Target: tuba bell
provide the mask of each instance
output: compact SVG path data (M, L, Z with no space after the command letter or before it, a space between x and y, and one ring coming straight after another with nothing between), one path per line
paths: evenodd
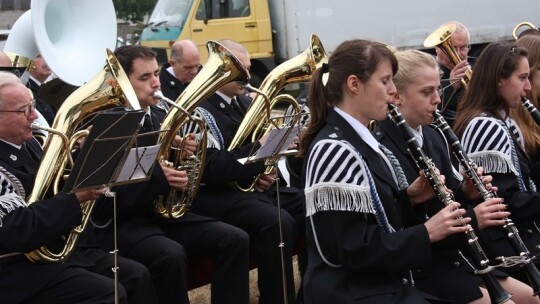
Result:
M271 125L278 127L285 125L291 126L299 124L301 117L301 108L296 100L291 96L287 94L277 95L283 87L288 84L303 82L308 81L311 77L312 73L324 63L328 63L328 58L323 46L318 36L312 34L309 47L297 56L284 62L271 71L263 81L259 89L254 89L248 85L246 88L257 93L248 109L244 118L228 148L229 151L241 146L251 134L253 141L257 140L261 135L269 131ZM253 191L257 178L246 189L236 183L232 186L243 191ZM265 173L270 172L274 167L275 160L269 160Z
M35 41L32 26L32 19L31 10L29 10L24 13L16 20L5 44L4 51L11 59L13 67L24 68L27 70L20 76L22 81L25 86L28 81L30 72L33 65L33 61L39 52Z
M451 23L447 23L442 25L428 36L424 41L424 47L428 48L439 47L448 57L454 65L458 64L462 61L458 54L458 53L451 41L451 37L457 28L456 24ZM466 71L464 76L460 80L462 84L466 89L471 79L472 73L472 69L469 67Z
M171 190L167 196L158 198L154 203L156 213L165 218L179 218L187 211L197 191L204 166L207 142L205 125L202 120L191 115L197 106L209 97L222 86L233 81L247 82L248 72L232 52L222 45L214 41L209 41L207 45L208 53L208 59L203 68L177 99L167 114L161 126L161 131L157 141L161 144L157 157L158 161L172 161L172 167L182 170L186 170L189 178L189 185L185 191ZM197 123L199 146L193 156L185 159L181 149L172 147L173 140L186 123ZM160 98L170 104L171 103L160 95Z
M83 122L90 119L101 111L114 107L127 107L140 110L138 101L127 76L114 55L108 48L114 47L116 38L116 19L112 1L100 0L90 2L83 0L42 0L32 2L32 23L39 51L55 74L65 82L75 85L81 85L86 79L81 78L91 72L94 77L76 90L65 100L59 108L51 129L62 134L72 143L83 127ZM70 152L62 136L48 136L43 148L44 152L32 191L27 200L28 204L44 199L48 193L59 193L59 186L70 165ZM81 203L83 217L80 225L74 228L67 237L64 247L58 252L53 252L45 246L25 254L31 262L64 262L75 249L77 241L87 224L95 201L87 201ZM72 30L71 35L80 35L79 39L92 40L92 44L78 42L62 35ZM105 64L103 66L103 54L106 49ZM111 39L98 38L94 40L91 36L100 37L107 37ZM74 30L80 26L84 33ZM103 18L97 23L95 18ZM89 70L82 71L82 67ZM68 61L78 59L74 62Z

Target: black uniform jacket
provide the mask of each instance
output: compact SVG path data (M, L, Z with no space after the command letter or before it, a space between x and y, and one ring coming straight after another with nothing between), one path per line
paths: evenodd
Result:
M183 83L173 75L166 70L171 65L167 63L167 64L163 65L160 72L159 76L161 85L161 90L164 96L174 101L175 101L188 85Z
M31 90L33 93L34 97L36 101L36 108L43 116L48 123L52 126L56 113L55 109L50 105L43 100L42 99L40 93L40 87L36 82L29 78L28 82L28 86Z
M132 247L147 237L153 235L164 235L164 231L160 228L160 224L164 223L163 219L157 216L154 210L154 199L161 195L166 195L170 189L166 178L160 165L156 163L148 181L125 185L116 187L112 190L116 192L117 211L118 247L123 254L128 254ZM111 220L113 213L113 198L103 198L98 201L94 215L95 220L101 224ZM162 122L167 113L161 108L152 105L150 112L151 114L152 125L151 129L141 128L139 133L142 134L159 129ZM96 230L100 244L106 248L112 248L114 238L113 229L113 225L109 224L105 228ZM207 221L212 219L188 212L175 221ZM145 146L156 143L157 135L146 135L139 138L139 146Z
M360 211L318 211L307 219L308 266L304 277L304 296L306 303L381 303L388 300L384 295L399 293L405 289L409 292L408 296L392 300L396 303L421 303L419 292L407 285L403 285L408 269L431 265L431 248L427 231L424 225L418 225L402 230L402 215L410 206L405 190L399 190L391 175L388 168L384 168L376 151L370 148L350 125L336 111L330 110L326 119L326 124L319 132L310 146L305 158L303 179L304 183L315 174L325 168L320 166L309 171L308 163L315 144L322 140L333 140L339 145L345 140L358 152L369 168L377 192L389 222L397 232L385 234L375 219L374 214ZM343 186L343 192L350 188L353 177L346 175L342 181L335 181L329 186L333 189ZM346 156L333 154L328 156L326 164L332 163L332 158L338 166ZM321 254L328 262L340 266L336 267L329 266L322 258ZM308 197L308 187L305 195Z
M459 255L458 248L468 255L464 235L459 234L448 238L442 241L433 244L433 265L427 268L417 269L413 272L418 288L443 298L450 298L460 302L469 302L482 295L478 287L481 278L467 272L473 270L468 265ZM419 175L419 170L413 160L407 148L407 144L399 128L390 118L380 122L374 133L376 139L393 153L399 161L409 183L413 182ZM431 127L422 126L424 152L445 177L445 184L458 197L462 198L461 183L453 175L449 154L446 142L440 133ZM406 219L406 225L413 225L421 223L444 207L443 203L436 197L414 208L416 212L415 217ZM476 219L473 209L468 209L465 217L471 217L473 221L472 226L478 231ZM460 198L455 200L463 202Z
M244 192L233 189L230 185L231 182L238 181L244 185L252 182L255 176L263 172L265 167L263 162L261 161L250 164L243 165L236 160L252 155L260 146L260 142L249 143L229 151L227 149L235 134L242 120L242 116L235 114L226 102L218 95L214 94L207 100L203 102L200 106L209 112L214 118L220 133L223 139L223 144L224 148L209 148L207 152L201 187L199 189L194 207L194 211L204 209L204 213L219 218L230 208L230 206L239 200L248 197L255 197L261 200L271 202L266 193L252 192ZM237 96L238 102L244 113L249 106L251 99L245 96ZM291 189L292 192L297 189ZM218 199L219 203L215 203Z
M80 223L82 216L81 209L75 194L61 194L50 199L34 202L27 207L22 207L7 203L0 203L0 303L18 303L30 296L55 277L62 270L76 264L71 259L64 263L48 264L32 263L21 254L14 254L29 252L51 242L58 243L60 235L68 233L75 226ZM13 174L21 181L27 195L32 191L34 173L29 173L37 171L37 161L7 143L0 141L0 165ZM29 149L39 157L42 151L36 140L32 140L27 143Z

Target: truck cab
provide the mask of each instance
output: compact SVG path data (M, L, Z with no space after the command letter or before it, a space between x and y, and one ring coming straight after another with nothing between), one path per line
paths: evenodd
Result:
M231 39L242 43L248 50L252 58L252 71L253 77L262 79L273 66L273 51L271 27L267 1L247 0L158 0L156 5L141 35L141 44L153 48L158 54L157 61L161 64L168 62L171 46L176 40L189 39L195 42L201 51L203 63L207 55L206 44L209 40Z

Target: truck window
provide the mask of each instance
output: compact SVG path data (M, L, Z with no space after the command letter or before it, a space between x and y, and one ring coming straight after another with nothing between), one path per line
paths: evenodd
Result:
M245 17L250 15L250 11L249 0L207 0L200 2L199 7L197 11L196 18L198 20L204 20L206 15L211 19L219 19L228 18ZM207 9L211 10L207 15Z
M184 22L185 17L183 13L188 11L188 9L191 4L192 0L159 0L156 5L148 21L148 26L182 26Z

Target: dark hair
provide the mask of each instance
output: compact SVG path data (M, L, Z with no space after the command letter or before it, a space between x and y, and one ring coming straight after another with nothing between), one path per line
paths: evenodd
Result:
M523 31L518 35L518 39L523 37L526 36L540 36L540 30L534 28L530 28Z
M156 58L156 52L152 49L148 47L139 45L126 45L120 47L116 49L114 53L117 59L127 75L131 74L133 66L133 61L138 58L144 59L148 59L148 60Z
M308 106L310 110L310 119L307 129L301 139L301 148L300 155L304 155L317 132L324 126L326 117L330 108L341 103L343 99L344 90L343 86L346 82L349 76L354 75L365 84L376 70L380 62L384 60L389 60L392 66L393 73L396 74L398 67L398 62L392 51L384 44L372 41L358 39L342 42L335 50L330 57L328 64L314 72L309 86L308 102ZM328 76L326 84L323 84L323 73Z
M527 58L527 50L517 46L512 42L496 42L488 45L481 53L475 64L474 71L467 89L462 99L458 104L457 115L454 129L458 135L462 135L468 123L474 118L484 113L491 115L502 120L500 113L503 109L508 111L506 104L503 98L500 94L498 85L501 79L505 79L511 76L516 69L520 59L524 57Z

